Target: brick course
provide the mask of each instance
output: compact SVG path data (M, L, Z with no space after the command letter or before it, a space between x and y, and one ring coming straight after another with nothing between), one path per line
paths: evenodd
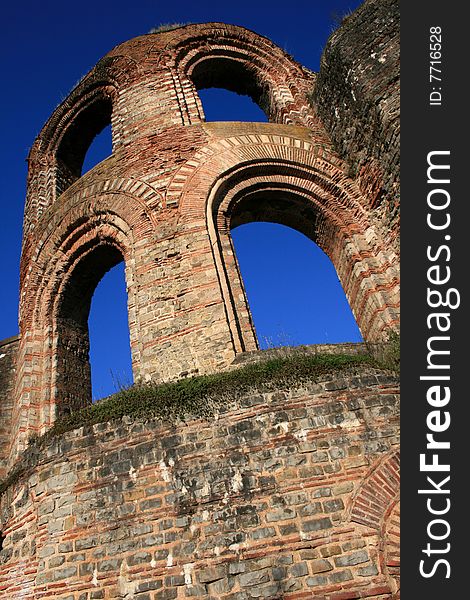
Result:
M232 227L255 220L275 221L296 228L317 243L332 260L365 341L381 341L399 325L397 118L397 20L383 12L393 1L368 0L329 41L319 75L310 72L267 39L241 27L215 23L191 25L138 37L113 49L82 80L46 123L30 151L20 278L20 337L1 343L0 376L0 477L17 461L24 461L29 436L46 432L57 418L91 403L87 320L92 293L105 271L124 260L134 381L163 381L224 370L255 356L258 344L230 236ZM3 545L0 555L0 598L54 598L61 600L132 598L143 600L189 597L298 599L312 597L334 600L398 597L397 383L378 371L275 392L250 395L212 424L192 421L175 429L156 423L113 423L68 433L47 448L25 478L7 490L1 501ZM270 123L206 123L197 89L216 85L251 96L267 114ZM83 157L94 136L111 122L113 155L81 176ZM344 72L351 40L355 49L352 80ZM374 121L373 137L348 134L370 130L368 116ZM367 111L377 98L382 109L378 116ZM339 94L345 101L337 115L331 116ZM388 59L373 63L375 45ZM380 17L376 32L369 21L376 12ZM366 22L370 36L357 35Z
M397 497L398 383L386 373L363 368L338 378L323 376L320 380L269 392L255 391L230 404L212 423L194 420L172 427L152 420L144 422L127 420L78 429L50 442L35 460L28 474L7 490L1 501L1 517L5 538L0 556L0 598L45 598L80 600L95 598L219 598L223 599L278 598L391 598L398 588L389 570L397 557L391 553L395 511L389 516ZM364 500L368 486L380 501L367 505ZM359 505L370 518L360 521Z
M20 336L9 449L6 458L11 464L26 445L28 435L44 432L59 416L91 402L87 318L93 290L104 273L121 260L125 262L134 381L166 381L227 368L240 353L257 350L258 344L231 240L230 228L260 218L295 227L316 242L331 258L364 338L370 341L382 340L399 322L399 277L397 252L377 220L375 206L361 180L352 178L350 164L339 157L308 96L320 79L266 39L240 27L211 23L178 27L173 30L142 36L120 45L105 56L54 112L35 141L30 153L20 278ZM249 95L266 111L271 123L205 123L197 88L218 85ZM81 177L82 160L92 138L108 123L112 124L113 155Z

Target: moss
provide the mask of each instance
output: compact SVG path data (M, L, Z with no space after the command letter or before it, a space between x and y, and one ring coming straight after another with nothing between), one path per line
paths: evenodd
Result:
M307 355L294 352L291 356L275 358L246 365L238 369L211 375L198 376L182 379L176 382L165 384L138 384L93 404L57 421L50 431L42 437L46 439L82 426L119 419L125 416L137 418L158 418L166 422L174 422L191 418L209 418L218 410L227 404L227 399L234 400L251 389L264 390L285 386L307 379L311 380L331 372L360 365L376 363L369 354L351 355Z
M385 367L371 353L355 354L306 354L301 351L290 350L289 354L252 363L231 371L182 379L176 382L164 384L137 384L64 417L58 419L50 430L41 436L32 437L27 450L20 461L0 485L0 495L36 464L42 449L51 441L68 431L81 427L118 420L125 416L143 420L156 418L171 424L191 418L207 419L236 402L238 398L254 389L258 392L280 389L304 382L324 379L327 375L339 372L356 372L365 367Z

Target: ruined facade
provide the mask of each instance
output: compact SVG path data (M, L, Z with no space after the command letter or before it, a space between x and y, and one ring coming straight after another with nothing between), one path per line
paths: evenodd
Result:
M5 343L2 392L1 467L4 476L25 449L30 435L43 433L60 417L91 402L87 320L93 291L107 270L124 260L134 380L161 382L230 368L237 356L259 348L230 236L230 228L255 220L273 221L296 228L316 242L332 260L365 341L380 341L399 325L399 288L396 203L398 135L394 113L398 90L390 72L397 69L397 16L390 2L368 1L347 20L326 51L320 76L305 69L267 39L243 28L216 23L191 25L135 38L115 48L82 80L46 123L30 151L21 266L20 337ZM225 412L216 425L196 421L180 432L153 422L112 424L72 432L53 442L39 465L3 494L0 598L49 598L81 600L96 598L293 598L322 597L337 600L390 597L397 592L397 382L380 372L370 371L341 380L327 379L312 386L246 398L244 406ZM251 97L266 113L270 123L206 122L197 89L220 86ZM339 149L337 124L354 112L358 128L370 115L380 152L365 151L358 159L354 143ZM112 126L113 154L81 177L83 158L94 137L108 124ZM364 60L351 66L343 83L350 93L335 97L333 81L345 66L344 35ZM372 54L353 33L373 17L383 27ZM360 108L373 101L378 110L372 115Z

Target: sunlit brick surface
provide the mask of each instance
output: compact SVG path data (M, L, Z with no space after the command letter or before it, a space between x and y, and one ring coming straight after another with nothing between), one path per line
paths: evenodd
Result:
M243 28L216 23L192 25L138 37L113 49L88 73L46 123L30 151L20 282L20 336L1 345L0 472L3 476L23 452L31 435L44 433L57 418L91 403L88 326L87 321L92 293L107 270L124 260L134 381L163 382L227 369L258 346L230 235L231 227L260 219L294 227L315 241L331 258L365 341L380 341L399 326L398 214L396 208L398 127L395 115L397 50L381 7L390 3L368 0L330 40L318 78L265 38ZM337 600L397 595L397 503L390 490L368 506L369 486L382 486L381 471L395 474L396 423L388 421L393 384L373 379L321 389L285 391L252 399L218 423L193 423L172 432L157 424L111 425L68 434L42 457L38 467L3 497L2 527L7 536L1 553L0 598L54 598L65 600L132 598L147 600L193 596L228 599L321 597ZM216 86L251 96L267 114L270 123L206 122L197 89ZM343 75L345 52L364 57L376 42L355 35L371 11L379 20L377 47L386 47L392 71L376 67L361 80ZM92 140L108 123L112 125L113 155L82 176L82 162ZM368 136L362 152L353 144L346 122L368 129L367 108L374 98L385 109L380 118L372 117L379 153Z

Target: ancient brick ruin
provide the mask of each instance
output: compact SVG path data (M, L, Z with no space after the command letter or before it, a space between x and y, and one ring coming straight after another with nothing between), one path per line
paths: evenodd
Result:
M124 260L134 380L163 382L228 369L242 354L259 348L231 241L230 228L252 221L272 221L294 227L315 241L331 258L365 341L380 341L399 325L398 210L398 20L396 2L369 0L330 39L319 75L310 72L265 38L243 28L216 23L189 25L132 39L109 52L58 107L41 131L30 152L21 267L20 335L2 344L0 458L3 477L21 456L31 435L44 433L60 417L91 403L88 327L90 300L100 279L113 266ZM154 421L113 423L73 431L52 442L34 469L6 490L2 498L0 569L0 598L54 598L58 600L206 598L327 598L331 600L397 597L398 445L397 382L390 375L372 369L275 392L250 395L235 409L226 409L215 424L196 420L179 430ZM206 122L197 89L219 86L251 97L266 113L270 123ZM113 154L81 177L83 158L94 137L108 124L112 126ZM366 39L356 33L367 25Z

